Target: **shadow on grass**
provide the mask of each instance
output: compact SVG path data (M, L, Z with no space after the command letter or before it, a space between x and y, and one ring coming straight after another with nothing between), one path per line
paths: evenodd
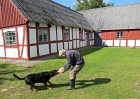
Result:
M102 46L97 46L99 47L93 46L89 46L91 47L88 47L76 49L74 50L78 50L82 55L83 56L85 56L89 54L93 53L102 49L104 47ZM49 56L43 57L36 60L42 60L55 59L63 59L63 57L59 57L58 54L59 53Z
M111 79L107 78L95 78L97 79L87 80L79 80L75 81L77 82L77 85L81 85L82 86L75 88L78 89L79 89L91 86L96 85L102 84L106 84L111 82Z
M16 72L21 72L24 70L16 70L13 68L12 70L11 64L5 63L0 63L0 85L2 85L5 81L9 81L9 82L14 80L14 76L12 79L11 76L12 74ZM11 68L11 69L10 70L10 68Z
M8 82L13 81L14 81L14 78L8 78L0 77L0 85L1 85L6 81L10 81Z
M76 85L80 85L80 87L76 87L75 89L79 89L89 87L95 85L106 84L111 82L111 79L107 78L95 78L97 79L89 80L78 80L76 81ZM66 87L70 84L66 83L64 84L57 84L49 86L52 87L54 89L55 88L64 87L65 86ZM49 90L43 85L41 86L35 86L35 87L38 91L45 90Z
M101 46L99 47L93 47L81 50L78 51L83 55L81 56L85 56L95 52L100 50L104 47Z
M51 87L53 89L61 87L68 86L68 82L67 84L59 84L49 85L49 87ZM45 90L49 90L43 85L39 86L35 86L35 87L38 91Z

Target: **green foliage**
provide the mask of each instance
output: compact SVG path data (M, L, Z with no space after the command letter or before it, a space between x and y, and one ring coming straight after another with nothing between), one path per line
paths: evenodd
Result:
M28 74L32 73L36 73L44 71L49 71L54 69L58 69L65 65L66 61L66 59L57 58L44 61L44 62L36 65L31 68L27 68L22 66L19 67L19 66L6 63L0 63L0 97L4 99L139 99L140 95L140 76L139 78L140 72L139 73L140 63L140 55L139 53L140 49L138 48L111 48L107 47L103 48L99 47L100 48L94 48L82 50L79 51L83 55L86 62L85 67L78 73L76 83L76 89L74 90L68 91L64 89L69 85L67 83L69 79L69 71L64 73L61 73L53 77L50 81L54 83L53 88L52 90L47 90L45 86L43 84L39 83L35 84L35 87L39 90L36 92L30 90L28 85L26 85L24 81L18 80L14 78L12 74L15 73L19 76L23 77Z
M77 0L77 2L75 6L74 6L76 10L77 11L90 9L97 8L105 7L110 6L114 6L113 2L112 4L108 3L110 4L105 4L107 3L103 2L103 0Z

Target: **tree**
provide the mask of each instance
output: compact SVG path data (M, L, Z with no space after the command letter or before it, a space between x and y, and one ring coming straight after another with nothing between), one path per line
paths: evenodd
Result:
M111 3L107 4L104 2L102 1L104 0L77 0L77 2L74 6L74 7L76 10L77 11L90 9L97 8L105 7L110 6L114 6L114 3L110 4Z

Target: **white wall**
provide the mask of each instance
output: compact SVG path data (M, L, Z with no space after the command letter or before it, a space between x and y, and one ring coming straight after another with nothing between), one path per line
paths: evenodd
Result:
M4 45L2 33L2 30L0 30L0 45Z
M30 27L36 27L36 23L34 22L30 22Z
M70 41L69 44L69 49L72 49L72 41Z
M136 40L136 46L140 46L140 40Z
M19 27L17 28L18 32L18 38L19 44L22 44L23 42L23 38L24 40L23 35L23 30L24 32L23 27ZM26 45L26 42L25 43Z
M68 50L69 46L68 48L68 42L64 42L64 49L67 50Z
M114 46L119 46L120 42L120 40L114 40Z
M76 40L73 40L73 47L76 48L76 42L77 44Z
M113 46L113 40L103 40L104 47L105 46Z
M79 44L80 44L79 40L77 40L77 48L81 47L80 46Z
M39 45L39 55L44 55L49 54L49 45L47 44L41 44L43 45Z
M54 25L52 25L50 29L50 41L56 41L56 26Z
M8 31L16 31L16 35L18 32L18 37L15 38L18 38L18 42L16 42L20 44L19 45L18 47L14 46L10 48L5 47L5 49L4 51L4 47L0 47L0 57L15 58L19 58L19 56L21 56L21 58L28 58L27 55L27 45L23 45L23 44L27 44L26 40L26 36L24 32L24 27L23 26L19 27L12 28L4 29L3 31L4 33ZM1 38L2 33L1 32L0 30L0 39L4 39L2 38L4 37ZM3 42L3 40L0 42L1 45ZM18 49L19 46L19 51ZM17 32L16 29L17 28ZM6 56L5 54L6 52ZM19 53L20 55L18 55Z
M37 55L37 47L35 46L30 46L30 57L36 57Z
M62 49L63 49L63 43L58 43L58 51Z
M20 54L22 57L23 58L28 58L27 55L27 47L25 46L21 46L19 47L20 53ZM21 53L22 52L24 53Z
M57 52L57 44L56 43L52 43L51 46L51 53L53 53Z
M94 45L94 40L92 40L91 42L90 40L90 45Z
M62 30L62 26L51 25L50 30L50 41L54 41L50 44L48 41L47 44L43 44L36 45L37 41L36 30L36 23L34 22L30 22L30 26L28 27L35 27L33 28L29 28L29 48L28 48L27 47L27 32L24 26L17 27L13 28L4 29L3 32L10 31L16 31L17 29L18 36L19 48L15 47L10 48L6 48L5 51L3 46L4 44L3 40L2 31L1 29L0 32L0 46L1 44L0 49L0 57L5 57L5 55L8 58L28 58L28 50L29 49L29 52L30 58L37 57L38 57L37 51L38 53L39 51L39 56L55 53L57 53L58 50L62 49L66 49L66 50L74 48L74 49L85 46L85 41L76 40L78 39L79 39L79 28L65 27L66 29L70 29L70 41L63 42ZM48 27L48 25L44 23L39 23L39 27ZM83 32L83 37L84 35L84 30ZM25 31L25 33L23 32ZM75 40L73 40L74 38ZM31 44L33 45L30 45ZM6 52L6 55L5 54ZM21 55L18 55L19 54Z
M132 47L135 46L135 40L128 40L128 46Z
M29 28L29 43L32 44L36 43L36 29L33 29Z
M83 41L83 46L86 46L85 41Z
M76 28L76 33L78 40L79 38L79 28Z
M60 34L56 36L59 38L56 39L61 40L62 40L62 27L61 26L57 26L57 33Z
M39 26L42 27L47 27L49 26L45 23L40 23Z
M5 57L4 47L0 47L0 57Z
M125 47L128 46L128 47L133 47L136 46L136 47L140 47L140 40L114 40L114 46L116 46L116 47L120 46L120 47ZM112 44L113 44L113 40L102 40L102 45L104 43L104 46L113 46ZM104 43L105 42L105 43Z
M121 46L126 46L126 40L121 40L120 45Z
M76 28L73 28L73 39L76 39L77 37L77 32Z
M6 51L6 57L13 58L18 58L18 49L16 48L7 48Z
M72 28L70 28L70 40L72 40Z

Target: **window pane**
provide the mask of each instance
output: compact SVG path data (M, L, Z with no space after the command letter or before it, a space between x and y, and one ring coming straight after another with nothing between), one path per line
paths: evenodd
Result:
M48 35L47 37L48 33L47 29L38 29L38 38L39 42L47 42L48 40Z
M10 38L11 41L12 39L12 37L8 37Z
M9 35L8 31L6 34L5 32L5 36L9 36Z
M5 37L5 44L8 45L16 45L16 35L15 31L7 31L7 33L6 31L4 35Z
M6 40L10 40L10 38L9 37L5 37Z
M117 32L117 38L123 38L123 32Z
M47 35L44 34L44 41L47 41Z
M10 31L9 36L11 36L11 32Z
M13 40L16 40L16 38L17 37L13 36Z
M39 38L40 43L42 40L42 38Z
M16 41L13 41L13 44L16 44Z
M64 40L69 40L70 39L69 30L64 30Z
M93 35L92 33L89 33L89 38L92 39ZM99 38L99 35L98 36Z

